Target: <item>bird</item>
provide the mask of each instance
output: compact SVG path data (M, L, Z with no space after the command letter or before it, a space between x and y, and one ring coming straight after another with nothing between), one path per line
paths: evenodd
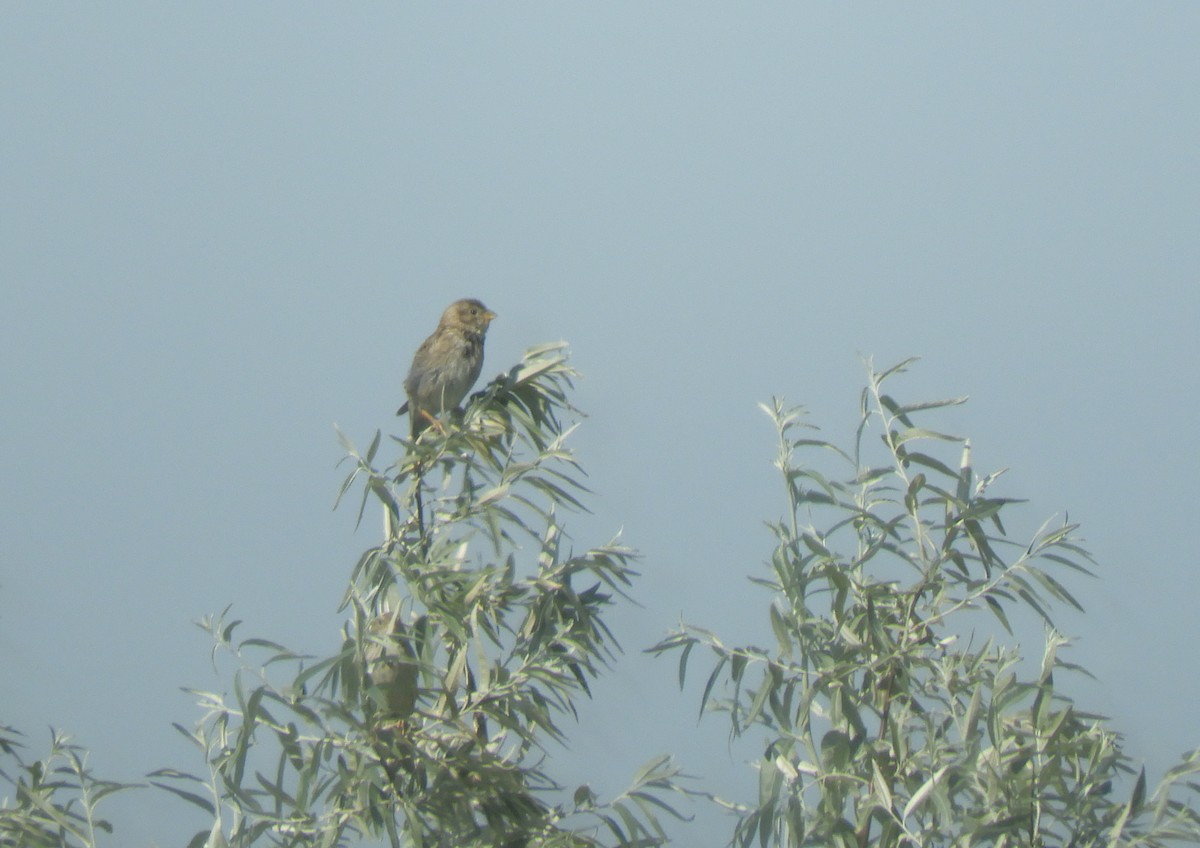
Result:
M455 301L443 313L436 329L417 349L404 384L408 400L397 410L397 415L410 414L411 432L414 439L432 424L442 429L437 417L458 407L481 373L484 353L484 338L489 325L497 316L477 299L468 298Z
M387 718L394 722L407 720L414 710L417 699L419 667L413 642L414 627L404 623L396 612L385 612L374 619L368 626L369 638L364 653L368 683L378 688L382 694Z

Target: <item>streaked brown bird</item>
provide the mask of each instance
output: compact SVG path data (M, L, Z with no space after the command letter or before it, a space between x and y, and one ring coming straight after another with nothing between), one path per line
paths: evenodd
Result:
M364 656L369 684L379 688L386 712L384 717L390 721L405 721L413 713L417 699L419 667L412 639L411 628L402 621L396 612L381 614L371 622L368 629L369 637Z
M437 424L439 416L458 407L480 375L483 363L485 335L490 322L497 316L476 299L462 299L451 304L444 312L435 331L418 347L404 384L408 399L396 414L410 413L412 435L414 439L431 424Z

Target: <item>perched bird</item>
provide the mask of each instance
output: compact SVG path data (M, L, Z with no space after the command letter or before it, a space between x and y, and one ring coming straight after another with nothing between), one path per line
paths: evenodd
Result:
M413 642L412 628L404 623L396 612L380 614L368 625L369 641L364 649L368 684L379 688L382 695L387 719L393 721L404 721L413 713L417 699L419 667Z
M397 415L410 413L412 437L416 437L431 424L435 424L439 415L457 408L480 375L484 354L484 338L489 324L497 316L476 299L462 299L451 304L442 315L437 328L418 348L404 384L409 400L398 410Z

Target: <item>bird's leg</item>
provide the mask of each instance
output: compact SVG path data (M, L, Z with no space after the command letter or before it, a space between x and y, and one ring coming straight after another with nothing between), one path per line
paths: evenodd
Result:
M419 409L419 415L423 418L443 436L447 434L445 426L443 422L427 410Z

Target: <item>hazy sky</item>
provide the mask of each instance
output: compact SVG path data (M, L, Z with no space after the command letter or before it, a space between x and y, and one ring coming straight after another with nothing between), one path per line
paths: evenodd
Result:
M639 601L611 619L628 652L572 733L576 745L552 771L614 791L653 753L673 751L687 770L749 799L752 775L717 717L697 725L695 693L677 693L674 665L639 655L681 618L743 639L766 633L766 597L745 575L764 574L772 540L761 524L785 509L771 466L775 436L756 404L776 394L806 405L829 439L851 440L866 354L882 365L916 354L924 360L895 390L913 400L969 393L973 400L936 423L972 438L980 471L1011 466L1000 493L1031 500L1019 510L1031 526L1069 510L1099 561L1099 580L1070 583L1089 611L1059 621L1102 684L1074 689L1084 707L1112 715L1130 754L1157 774L1200 741L1194 526L1200 291L1200 5L1192 3L752 4L61 4L5 3L0 21L0 719L26 730L36 754L53 724L90 749L97 773L132 780L161 765L202 770L170 726L199 718L180 686L217 687L205 636L189 622L232 603L245 631L314 652L335 649L344 579L378 528L331 507L341 475L334 422L360 444L392 427L411 353L452 299L475 295L495 311L484 375L499 373L535 343L565 338L584 377L575 400L589 415L574 444L595 488L594 513L567 524L579 545L599 544L619 529L644 555ZM147 792L112 806L121 845L178 845L195 828L174 798ZM721 845L730 822L704 814L681 843ZM1040 654L1040 628L1021 637Z

